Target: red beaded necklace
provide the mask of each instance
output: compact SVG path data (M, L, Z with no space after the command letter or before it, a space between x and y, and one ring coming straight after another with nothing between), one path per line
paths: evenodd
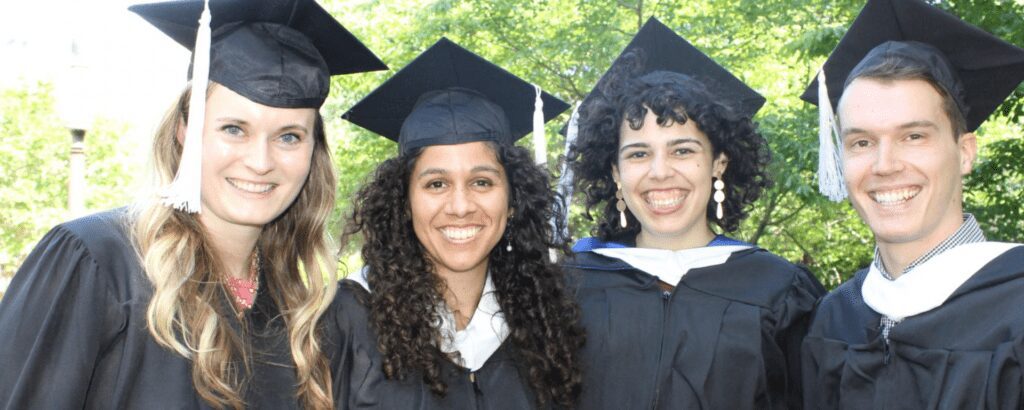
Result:
M238 310L242 311L252 308L259 285L258 269L259 261L259 251L255 249L250 261L249 278L245 279L232 277L228 277L226 281L226 285Z

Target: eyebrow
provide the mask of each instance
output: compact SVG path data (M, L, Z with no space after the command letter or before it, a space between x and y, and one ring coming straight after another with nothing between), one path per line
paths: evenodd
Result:
M680 138L671 140L666 144L670 147L687 143L694 143L698 145L703 146L702 142L696 138L690 137ZM628 149L633 148L648 148L651 146L647 143L643 142L639 142L637 143L629 144L625 145L618 150L620 154Z
M291 130L295 130L300 131L307 134L309 133L308 128L304 126L299 124L292 124L281 127L278 132L288 131Z
M244 120L238 118L230 117L220 117L215 120L219 122L237 123L243 125L248 125L248 122Z
M933 122L925 120L921 120L917 121L914 121L903 124L897 127L901 129L916 128L929 128L938 129L938 126Z
M429 168L424 170L417 175L417 179L423 178L427 176L436 175L445 175L450 174L448 170L440 168ZM474 173L484 172L493 173L497 175L501 175L501 171L497 168L493 166L487 165L480 165L473 167L469 172Z

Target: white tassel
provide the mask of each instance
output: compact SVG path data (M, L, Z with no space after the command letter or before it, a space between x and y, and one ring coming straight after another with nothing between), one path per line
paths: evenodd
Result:
M544 126L545 122L544 119L542 95L542 89L538 86L534 85L536 96L534 105L532 141L533 141L535 157L535 163L542 166L546 164L547 160L545 131Z
M568 214L573 192L573 171L569 166L568 161L563 161L561 172L556 188L562 196L563 206L563 210ZM577 103L574 108L570 117L566 131L565 154L567 155L578 134L578 122L580 103ZM568 228L566 225L563 233L568 238Z
M192 75L192 84L185 140L177 173L173 181L161 194L163 204L188 213L199 213L201 208L200 194L201 190L202 152L202 139L205 121L205 105L209 74L211 38L209 0L205 0L203 12L200 16L195 48Z
M841 138L835 120L835 115L829 97L823 68L819 73L818 78L819 135L819 152L818 175L819 192L835 202L842 201L847 195L841 164Z

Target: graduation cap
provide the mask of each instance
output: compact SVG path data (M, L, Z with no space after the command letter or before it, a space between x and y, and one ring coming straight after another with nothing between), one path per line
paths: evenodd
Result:
M612 74L620 64L626 63L624 57L635 50L641 50L644 60L640 69L634 76L639 77L661 71L683 74L701 82L722 102L731 107L743 116L753 117L767 100L657 19L652 16L629 43L605 74L600 79L591 94L604 90L612 79ZM587 105L590 95L583 101L582 106Z
M686 75L700 82L721 102L730 107L742 116L752 118L767 100L709 57L654 17L650 17L647 21L599 80L592 90L582 102L561 132L566 135L566 153L578 134L578 112L584 109L596 96L605 93L611 82L616 81L614 73L619 72L620 64L633 64L633 60L626 57L631 54L640 54L643 59L637 72L631 73L633 77L644 77L654 82L675 82L673 73ZM571 197L572 185L572 170L565 164L558 185L566 200Z
M157 3L133 5L128 9L138 14L177 42L193 52L193 61L189 71L192 85L186 135L181 162L174 180L163 194L165 204L190 213L200 211L201 152L207 80L216 82L256 103L279 108L319 108L328 96L331 75L387 69L382 62L329 14L312 0L178 0Z
M968 131L974 131L996 109L1024 78L1024 51L942 10L918 0L869 0L825 63L822 71L800 97L806 101L819 105L820 113L819 189L833 200L839 201L846 195L840 167L838 130L834 126L832 108L837 106L848 79L882 61L892 59L926 67L930 76L953 98L966 120ZM828 104L819 104L824 98Z
M216 82L257 103L280 108L320 108L329 91L329 76L388 69L372 52L313 0L209 0L211 16L210 27L212 31L209 79ZM179 0L156 3L133 5L128 9L138 14L182 46L194 51L199 27L198 21L204 6L203 0Z
M343 118L361 127L397 142L401 154L423 146L456 144L478 141L490 141L510 145L531 131L543 141L543 124L569 108L566 103L443 37L344 114Z

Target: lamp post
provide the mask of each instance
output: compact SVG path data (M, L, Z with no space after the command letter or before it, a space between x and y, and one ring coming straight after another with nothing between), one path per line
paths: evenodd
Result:
M92 124L93 116L91 106L89 88L91 79L89 75L89 69L78 41L71 40L71 60L59 89L59 111L62 117L65 127L69 129L71 137L68 182L68 203L67 207L70 219L81 215L85 213L86 181L86 159L85 136L88 129Z

